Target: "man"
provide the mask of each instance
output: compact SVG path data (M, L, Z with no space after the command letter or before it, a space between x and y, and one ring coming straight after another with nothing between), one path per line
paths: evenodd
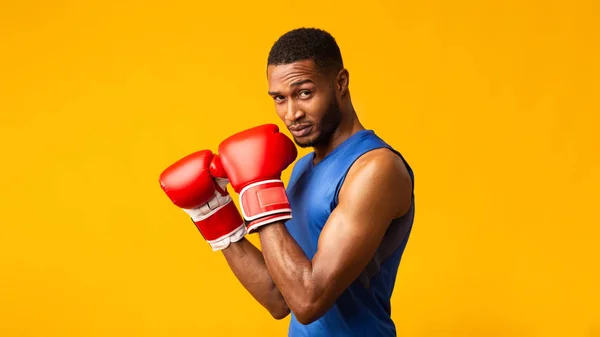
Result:
M182 159L161 174L161 185L173 202L187 212L215 251L221 251L235 275L252 296L278 320L292 313L288 336L396 336L395 326L391 318L390 301L399 264L411 230L414 216L413 172L399 153L361 124L353 107L349 90L349 72L344 68L340 51L334 38L324 30L303 28L293 30L280 37L271 49L267 64L268 91L274 102L276 111L291 133L296 144L301 147L311 147L315 150L297 161L286 190L280 179L281 172L297 158L295 145L273 125L257 126L234 135L221 143L218 154L203 150ZM229 182L240 196L240 215L225 187ZM244 237L258 232L262 252Z

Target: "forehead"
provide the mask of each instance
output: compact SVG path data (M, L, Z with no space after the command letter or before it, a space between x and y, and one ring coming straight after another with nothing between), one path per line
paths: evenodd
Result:
M306 79L310 79L316 82L323 79L323 76L317 70L316 66L312 60L303 60L287 64L277 65L269 65L267 69L267 78L270 86L275 86L288 85L298 80Z

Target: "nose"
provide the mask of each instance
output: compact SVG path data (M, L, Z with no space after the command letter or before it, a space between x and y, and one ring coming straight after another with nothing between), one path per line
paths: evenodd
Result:
M289 101L288 99L287 110L285 115L285 119L291 122L294 122L304 116L304 114L302 110L298 107L295 101L296 100L291 99Z

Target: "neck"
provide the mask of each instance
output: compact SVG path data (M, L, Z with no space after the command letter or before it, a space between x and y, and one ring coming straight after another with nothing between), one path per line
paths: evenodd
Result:
M365 129L358 119L358 118L353 109L351 112L346 114L338 126L333 133L328 143L321 146L315 146L314 149L315 153L314 164L316 164L322 160L326 156L330 153L337 147L354 134L359 131Z

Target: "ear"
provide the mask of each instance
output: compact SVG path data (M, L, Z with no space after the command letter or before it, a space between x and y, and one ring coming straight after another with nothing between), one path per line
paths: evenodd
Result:
M348 91L349 85L349 72L344 68L337 74L336 81L336 88L342 97L346 95Z

